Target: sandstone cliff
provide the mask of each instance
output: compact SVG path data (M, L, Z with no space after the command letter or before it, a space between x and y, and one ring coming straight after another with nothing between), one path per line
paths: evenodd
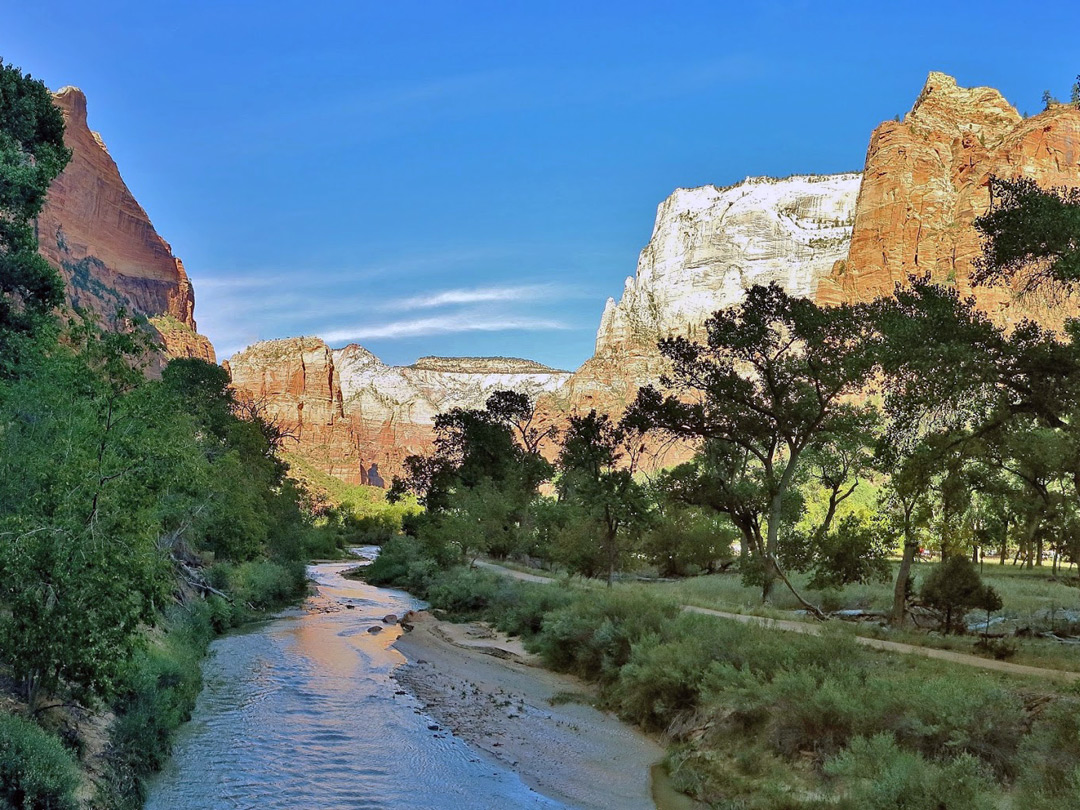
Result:
M738 303L749 286L777 282L792 295L813 296L820 278L828 274L836 260L846 257L860 178L857 173L819 176L799 176L782 179L755 177L725 189L712 186L677 190L659 205L651 239L639 256L636 276L627 279L620 302L608 299L597 335L596 355L620 352L626 344L654 344L660 337L692 334L714 311Z
M510 358L448 358L426 357L409 366L389 366L357 344L334 351L318 338L296 338L258 343L234 356L228 364L236 390L262 404L269 416L287 428L293 437L289 447L322 471L353 483L379 483L374 476L387 480L400 471L405 456L431 450L435 415L455 407L481 408L492 391L509 389L527 393L535 399L562 386L570 375L529 361Z
M901 122L884 122L873 132L867 154L863 182L858 196L850 253L819 286L818 299L827 302L867 300L892 293L895 284L914 274L930 274L935 281L956 286L962 295L974 295L980 307L1006 326L1028 316L1053 326L1077 310L1058 301L1022 296L1007 287L973 288L970 282L973 261L981 254L981 243L973 222L989 206L988 183L990 176L1034 178L1042 186L1080 185L1080 109L1060 105L1025 120L995 89L959 87L952 77L932 72L912 109Z
M101 137L88 128L86 96L78 88L65 87L53 96L66 121L65 142L72 151L72 161L53 183L37 223L40 252L59 270L65 281L70 304L95 312L104 323L112 323L118 306L152 320L168 355L193 356L214 362L214 349L206 338L198 334L194 314L194 292L181 262L172 253L171 247L156 232L147 215L126 186Z
M657 382L666 369L655 343L663 336L698 336L701 324L714 310L737 303L750 285L777 281L788 291L827 303L866 300L889 293L912 273L930 273L936 281L956 286L1004 324L1029 316L1054 326L1077 309L1057 301L1021 298L1011 289L970 287L972 262L982 251L973 220L987 208L989 176L1030 176L1043 185L1080 185L1080 109L1061 106L1024 120L994 89L961 89L951 77L932 72L912 111L900 122L885 122L872 134L863 174L749 179L735 186L677 190L659 206L653 232L618 303L609 298L601 319L594 356L571 376L522 361L425 358L409 368L388 367L359 346L333 351L315 339L258 344L234 361L234 384L266 400L272 414L298 429L301 452L325 471L350 480L363 480L365 465L376 461L384 474L396 472L404 455L429 448L433 415L454 406L479 407L490 391L501 386L526 391L538 398L544 420L564 423L567 414L595 409L617 415L633 400L640 385ZM685 447L665 447L652 463L668 464L688 455Z
M651 238L639 256L636 275L626 280L620 301L607 300L598 331L594 356L579 369L556 398L544 402L546 409L596 410L618 414L635 398L639 386L658 381L666 366L656 347L661 337L697 336L704 321L715 311L738 303L749 286L776 282L793 295L811 296L837 260L846 257L860 176L852 173L820 176L798 176L782 179L755 177L725 189L714 186L677 190L659 205Z

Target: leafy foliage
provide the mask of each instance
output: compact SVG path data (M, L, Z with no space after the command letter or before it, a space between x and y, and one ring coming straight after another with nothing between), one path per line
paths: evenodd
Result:
M1080 280L1080 189L1043 189L1031 178L1004 179L995 177L990 180L991 209L988 213L976 219L975 224L985 237L983 258L976 265L973 281L978 284L1010 283L1020 279L1023 287L1029 290L1048 283L1072 283Z
M789 504L806 454L860 426L857 410L845 397L862 389L876 363L873 329L868 308L847 306L823 308L806 299L792 298L775 284L751 287L741 305L714 314L706 323L708 338L705 346L680 338L661 341L661 350L672 363L673 374L665 383L675 387L677 394L665 396L652 387L642 389L625 421L643 431L657 430L702 442L713 503L733 520L763 573L764 596L782 575L779 562L783 530L793 522Z
M70 153L63 144L63 118L45 84L0 61L0 376L10 376L18 359L26 349L28 339L46 323L52 309L62 303L63 287L58 274L38 253L34 221L44 202L49 185L69 161Z
M965 557L955 555L946 558L924 581L920 593L921 600L928 606L938 611L942 616L946 633L959 629L966 612L971 609L980 608L989 612L1000 609L1002 605L1000 597L992 587L983 584L973 564Z

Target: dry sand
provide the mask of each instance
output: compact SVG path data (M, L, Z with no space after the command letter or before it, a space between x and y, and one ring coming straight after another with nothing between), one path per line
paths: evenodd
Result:
M409 615L414 628L396 641L395 646L410 662L394 671L396 680L421 700L430 716L477 748L517 771L525 782L539 792L575 808L655 810L649 769L665 755L660 744L610 715L579 702L551 704L555 695L576 695L588 702L595 692L580 680L539 668L517 641L494 633L482 625L458 625L439 621L424 613Z

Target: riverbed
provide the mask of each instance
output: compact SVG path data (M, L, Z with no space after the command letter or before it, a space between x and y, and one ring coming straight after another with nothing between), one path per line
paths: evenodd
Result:
M178 732L171 761L150 786L148 810L210 810L225 809L293 810L320 809L439 810L572 807L529 788L514 770L476 750L440 726L390 675L406 660L391 646L402 630L381 620L387 614L402 614L423 605L407 593L369 586L340 576L356 563L325 563L308 569L318 591L301 608L214 641L204 667L204 685L191 720Z

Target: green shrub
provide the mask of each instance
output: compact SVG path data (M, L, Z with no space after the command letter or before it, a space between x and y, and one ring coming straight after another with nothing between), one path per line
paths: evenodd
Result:
M207 576L213 586L231 595L237 608L247 607L257 612L283 606L304 593L306 578L304 566L299 562L279 562L267 560L255 560L238 564L220 563L211 567Z
M501 577L494 573L458 566L442 573L428 588L426 598L433 608L444 610L456 617L470 619L479 618L492 602L501 584Z
M161 769L169 757L173 732L189 718L202 684L200 662L213 635L212 609L207 602L195 602L187 609L176 609L167 617L165 638L157 639L132 662L124 686L113 705L117 717L112 729L113 764L125 769L136 778Z
M633 645L649 635L658 635L680 614L676 602L638 591L613 589L579 595L573 602L551 613L544 619L541 631L533 640L531 646L541 655L548 666L556 670L573 672L583 678L609 683L615 680L621 667L630 660Z
M51 736L33 723L16 716L0 714L0 805L15 810L76 810L77 804L74 796L79 780L78 770L74 759L57 738Z
M372 563L364 568L364 579L374 585L403 588L422 598L426 597L428 588L439 574L439 566L436 560L426 554L424 544L414 536L400 535L393 538L381 548L379 555Z
M509 634L530 638L540 632L546 615L569 604L575 596L566 588L558 586L514 581L503 578L485 617L500 630Z
M868 739L860 737L853 740L850 747L826 765L825 772L843 783L846 788L842 808L853 810L993 810L996 806L993 796L993 787L979 762L968 754L940 763L928 761L918 754L902 750L890 735L880 734Z
M1047 707L1032 727L1021 747L1021 766L1017 782L1020 806L1032 810L1064 810L1076 807L1080 797L1080 703L1074 700L1061 700Z
M718 652L714 640L706 634L680 632L674 639L666 641L655 635L648 635L633 645L630 660L622 667L617 684L610 689L610 702L624 719L637 723L650 730L664 730L674 721L696 709L700 698L701 681L707 668ZM691 625L679 622L678 631L686 631ZM696 619L707 617L685 617Z

